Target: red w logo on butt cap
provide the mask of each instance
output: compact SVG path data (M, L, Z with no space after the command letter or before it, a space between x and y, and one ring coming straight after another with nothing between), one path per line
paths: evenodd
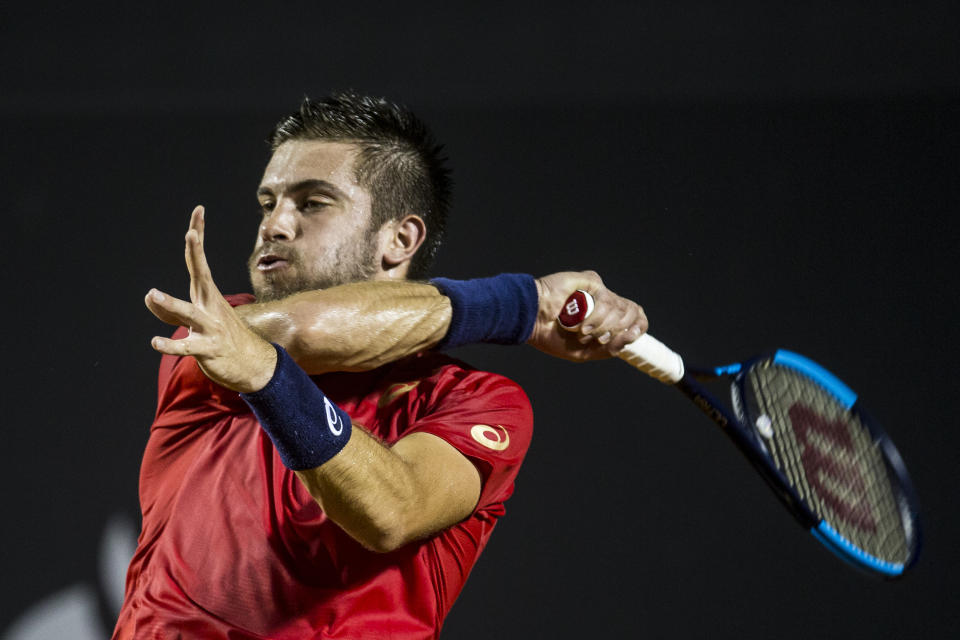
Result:
M589 314L591 307L590 303L587 298L588 294L579 289L568 297L561 312L558 317L559 324L568 329L577 327L580 323L584 321Z

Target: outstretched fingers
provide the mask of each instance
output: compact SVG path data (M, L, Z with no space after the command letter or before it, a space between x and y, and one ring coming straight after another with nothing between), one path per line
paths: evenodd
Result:
M185 237L185 260L191 280L190 291L192 301L201 304L220 294L216 287L206 258L203 244L204 224L204 210L202 206L197 206L191 216L190 225Z
M190 331L186 337L178 339L156 336L151 341L151 346L160 353L179 356L198 355L209 350L209 340L205 334L211 324L210 317L192 303L172 297L153 288L145 298L146 307L159 319L170 324L188 327Z
M191 219L189 228L197 231L201 245L204 243L205 217L205 209L202 205L198 205L191 214Z
M167 355L182 356L195 355L195 351L193 341L190 337L176 340L159 336L155 336L151 341L151 345L156 351Z
M145 303L147 307L157 318L166 323L176 326L185 326L198 331L203 331L205 327L204 314L199 311L194 304L163 293L153 288L145 297Z

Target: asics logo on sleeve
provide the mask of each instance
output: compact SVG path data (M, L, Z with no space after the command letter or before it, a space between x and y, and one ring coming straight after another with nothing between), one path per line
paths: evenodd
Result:
M473 439L480 444L495 451L504 451L509 445L510 439L508 433L504 427L500 425L494 426L478 424L472 427L470 432Z
M325 415L329 429L334 436L340 436L343 431L343 423L333 404L324 396Z

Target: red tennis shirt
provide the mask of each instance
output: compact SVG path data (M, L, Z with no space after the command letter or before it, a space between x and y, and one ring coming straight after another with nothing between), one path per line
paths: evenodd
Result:
M271 442L239 395L207 380L192 357L162 356L159 377L158 407L141 467L140 498L143 520L138 546L128 571L124 603L113 636L114 640L197 638L249 639L366 638L434 638L503 511L532 434L532 413L528 399L517 384L500 376L475 370L441 354L424 353L366 373L339 373L313 377L320 388L361 426L388 444L414 432L428 432L445 440L470 459L479 470L483 488L478 504L469 518L429 538L383 555L365 549L325 515L294 474L283 466ZM232 297L233 304L251 301L249 296Z

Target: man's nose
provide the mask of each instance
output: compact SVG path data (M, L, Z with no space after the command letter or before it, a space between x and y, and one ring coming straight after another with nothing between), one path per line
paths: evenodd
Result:
M270 213L263 218L260 228L260 235L264 241L275 241L292 240L297 237L299 221L299 213L294 203L289 201L280 201Z

